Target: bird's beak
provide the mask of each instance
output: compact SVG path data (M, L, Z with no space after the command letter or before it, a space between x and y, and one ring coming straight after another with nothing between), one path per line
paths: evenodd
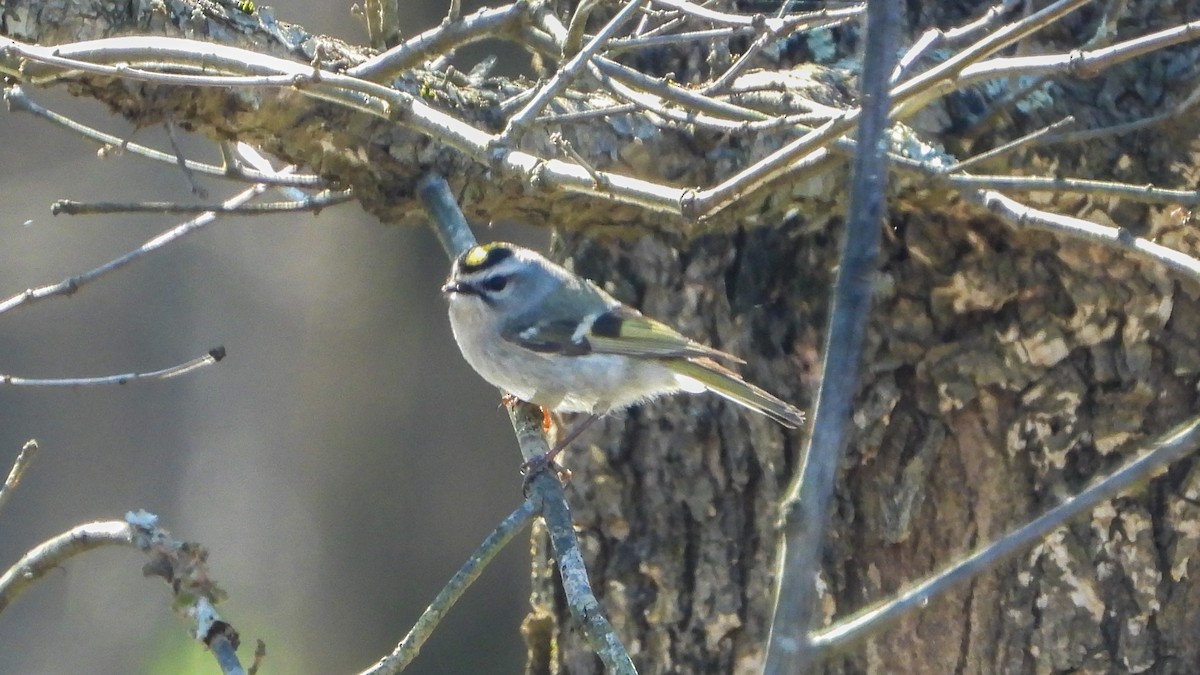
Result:
M440 288L443 295L460 294L478 294L477 290L471 285L455 281L449 281Z

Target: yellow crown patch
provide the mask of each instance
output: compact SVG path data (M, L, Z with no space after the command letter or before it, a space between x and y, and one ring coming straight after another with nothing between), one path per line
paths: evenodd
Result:
M490 267L514 255L512 247L502 241L482 245L478 245L470 249L463 254L460 263L460 268L465 271L479 271Z
M481 265L486 261L488 253L488 247L482 246L475 246L467 252L463 259L464 264L470 267L477 267Z

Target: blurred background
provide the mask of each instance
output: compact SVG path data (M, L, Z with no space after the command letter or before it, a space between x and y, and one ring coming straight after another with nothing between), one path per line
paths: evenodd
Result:
M520 458L496 392L471 372L456 351L438 290L449 264L429 230L385 226L349 203L320 213L225 219L65 298L53 298L0 316L0 373L31 377L93 376L162 368L225 345L229 357L215 366L169 381L77 389L0 387L0 470L5 476L23 442L36 437L43 450L0 518L0 567L6 568L37 543L86 521L118 519L134 508L155 512L176 537L207 546L213 575L230 596L218 609L240 631L247 664L256 638L266 640L266 673L354 673L388 653L477 543L521 501ZM0 112L0 299L96 267L184 220L184 216L50 216L53 200L197 202L181 172L134 156L97 159L94 144L24 114ZM169 609L170 595L160 580L142 578L143 555L114 548L79 557L30 590L0 616L0 673L215 673L216 666ZM524 533L466 594L408 673L519 673L523 654L519 633L528 585L528 549ZM366 39L347 2L276 0L275 17L358 44ZM132 130L91 101L72 99L61 91L28 90L34 100L117 135L167 149L162 129ZM480 240L507 239L544 249L546 231L474 222ZM411 2L406 37L438 23L446 3ZM214 202L237 192L237 184L199 178ZM212 144L190 138L188 157L217 161Z

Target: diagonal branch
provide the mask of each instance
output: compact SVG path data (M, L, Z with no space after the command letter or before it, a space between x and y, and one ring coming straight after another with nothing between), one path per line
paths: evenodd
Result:
M1150 442L1143 454L1030 522L1003 536L984 548L949 566L878 607L865 610L814 636L812 643L826 659L847 649L909 613L926 606L930 600L939 596L955 586L990 570L995 570L998 563L1024 550L1065 524L1126 491L1143 483L1169 465L1200 448L1200 416L1185 422Z
M580 625L592 648L613 674L630 675L637 672L630 657L592 592L562 485L552 471L540 471L531 478L531 499L547 526L570 610ZM421 180L418 191L432 220L434 229L449 257L454 258L475 244L475 240L444 179L430 173ZM545 456L549 449L542 431L542 413L539 407L521 401L507 408L523 457L529 461Z

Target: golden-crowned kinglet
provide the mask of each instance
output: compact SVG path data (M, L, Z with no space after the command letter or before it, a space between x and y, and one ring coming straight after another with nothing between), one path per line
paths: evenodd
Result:
M802 411L749 383L713 359L743 363L741 359L686 338L672 328L622 304L593 284L529 249L506 243L495 243L469 248L456 259L442 291L448 299L451 328L465 360L488 382L518 398L556 411L601 414L673 392L712 392L769 417L787 427L796 428L804 419Z

